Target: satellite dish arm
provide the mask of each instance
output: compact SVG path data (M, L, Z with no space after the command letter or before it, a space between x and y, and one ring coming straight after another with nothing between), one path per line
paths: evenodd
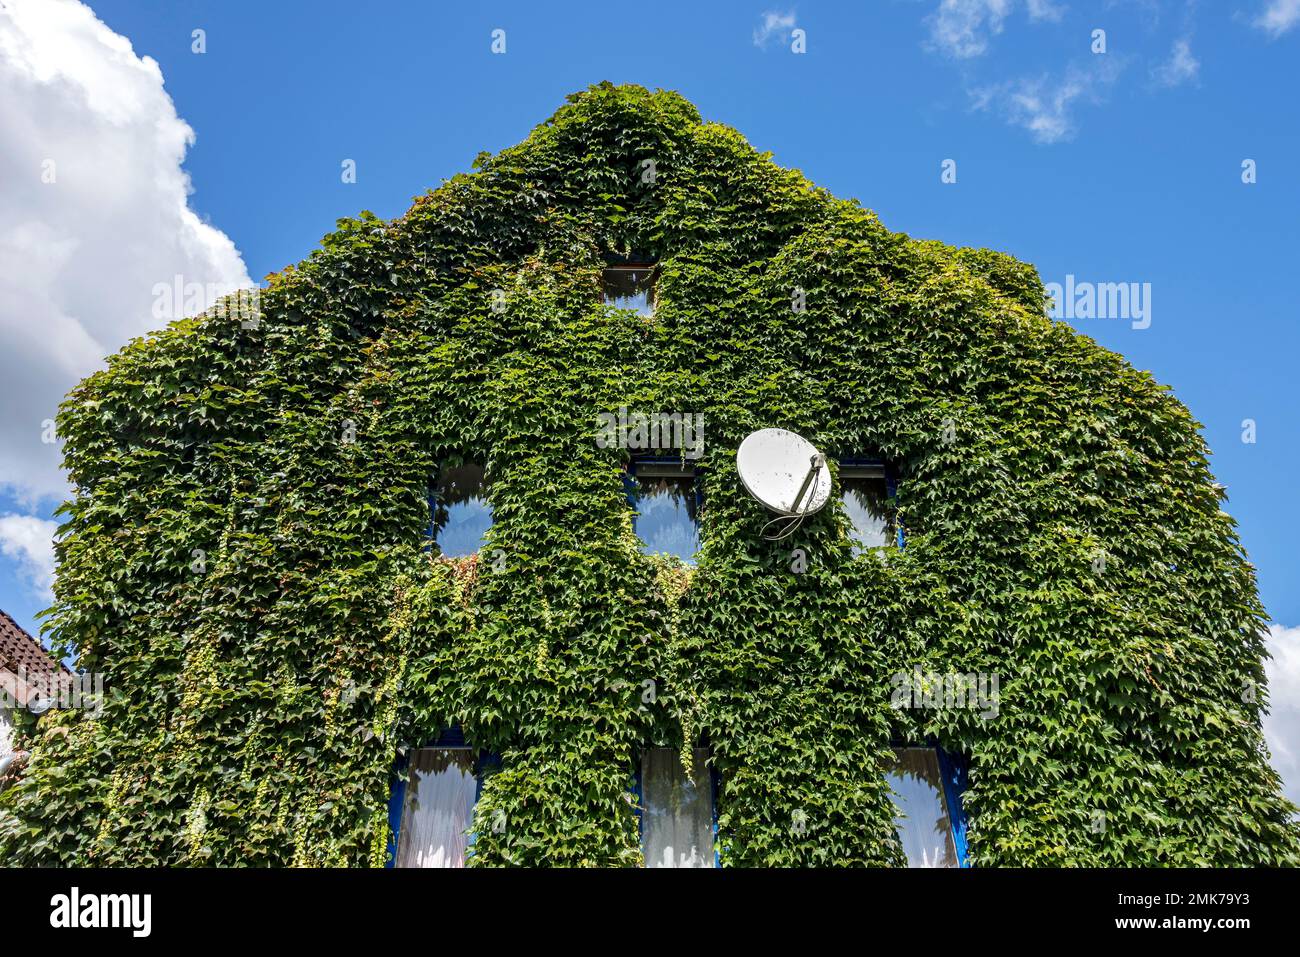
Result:
M805 496L814 485L817 475L825 465L825 456L821 453L815 453L810 460L810 467L795 497L790 509L791 513L798 514L800 505Z

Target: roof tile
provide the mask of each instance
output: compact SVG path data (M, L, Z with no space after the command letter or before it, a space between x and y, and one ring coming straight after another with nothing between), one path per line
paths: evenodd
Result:
M47 652L38 640L25 631L4 611L0 609L0 668L18 674L21 667L27 675L52 675L57 671L69 674L69 669Z

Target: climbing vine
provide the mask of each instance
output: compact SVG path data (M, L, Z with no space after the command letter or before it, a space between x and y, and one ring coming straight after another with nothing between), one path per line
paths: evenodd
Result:
M218 309L130 343L69 395L57 420L76 496L64 506L52 634L110 693L101 717L51 710L30 733L31 762L0 798L0 854L12 863L110 865L382 865L389 839L386 809L398 754L457 724L473 746L501 755L476 807L475 865L637 865L641 858L630 784L642 746L709 747L721 778L720 855L726 865L895 865L902 862L883 767L893 741L936 741L969 761L970 854L978 865L1231 865L1300 863L1300 836L1262 743L1264 613L1194 420L1164 386L1044 313L1044 290L1033 268L1002 254L913 240L775 163L675 94L603 83L578 94L527 138L422 196L398 219L347 218L302 262L270 277L253 324ZM739 487L733 451L751 429L791 427L834 455L879 454L900 471L895 511L908 545L854 555L842 508L826 508L784 543L763 541L764 511ZM595 443L596 415L625 407L705 415L703 546L694 570L640 554L623 492L623 452ZM443 560L428 539L428 487L439 469L469 460L488 466L495 520L480 560ZM891 676L915 669L1000 676L996 716L966 708L891 708ZM610 258L636 255L659 263L653 318L601 305L600 270Z

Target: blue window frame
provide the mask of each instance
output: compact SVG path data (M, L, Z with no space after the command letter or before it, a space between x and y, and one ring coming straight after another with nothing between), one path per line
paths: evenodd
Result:
M895 806L898 812L897 829L909 867L969 867L966 842L967 826L961 800L966 784L966 764L940 747L897 746L893 750L893 761L886 774Z
M424 746L399 757L394 768L394 781L388 806L390 833L385 867L462 867L474 843L473 810L482 792L484 771L500 762L496 756L468 748L459 728L451 728Z
M697 467L692 463L673 457L636 456L629 463L624 478L627 499L634 510L633 528L642 542L642 551L646 554L666 553L674 555L693 565L700 546L698 514L703 501L702 488Z
M962 801L962 796L968 784L968 762L942 748L936 748L937 755L949 808L952 830L960 867L969 867L967 837L967 822Z
M478 552L484 544L493 519L492 507L488 497L490 482L483 467L475 463L465 463L442 469L430 491L429 500L430 524L428 536L438 547L440 554L446 557L464 557Z
M710 751L706 746L693 749L693 773L689 778L681 769L679 749L648 746L639 756L633 787L640 840L646 867L716 868L721 865L717 843L719 775L709 762Z

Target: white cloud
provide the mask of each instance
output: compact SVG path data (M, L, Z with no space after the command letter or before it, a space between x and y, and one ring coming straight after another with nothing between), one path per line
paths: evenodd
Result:
M1272 756L1272 764L1283 778L1285 795L1295 803L1300 804L1300 627L1286 627L1272 625L1267 641L1267 646L1272 658L1264 664L1269 688L1269 712L1263 719L1264 734Z
M981 55L987 50L989 38L1001 32L1003 22L1012 9L1012 0L941 0L939 6L928 19L933 43L942 51L953 57L964 59Z
M240 255L228 237L200 219L188 206L189 178L180 166L195 134L177 114L156 60L136 55L127 39L112 32L79 0L5 0L0 12L0 237L0 440L0 484L25 506L66 494L57 445L42 443L42 421L53 417L63 393L131 338L166 324L153 316L153 287L178 275L223 292L251 284Z
M952 57L963 59L980 56L987 51L990 39L1002 32L1004 22L1015 7L1017 0L940 0L939 5L927 19L930 29L932 45ZM1026 0L1026 12L1031 22L1059 22L1065 13L1065 7L1054 0Z
M776 36L784 36L796 26L796 18L794 12L779 13L775 11L767 11L762 14L762 22L753 30L753 43L760 48L765 48L770 40Z
M8 514L0 517L0 553L16 562L20 573L32 590L46 600L52 599L52 586L54 574L54 559L53 538L58 526L55 522L24 515Z
M1275 37L1287 32L1300 23L1300 0L1270 0L1267 6L1254 21L1256 26L1270 33Z
M1061 19L1065 11L1064 7L1050 0L1028 0L1028 12L1030 19L1036 21L1042 20L1057 22Z
M1200 62L1191 54L1190 39L1185 38L1175 41L1169 58L1153 69L1152 76L1162 86L1174 87L1194 79L1199 72Z
M1122 70L1116 57L1095 57L1086 69L1071 65L1061 77L1046 76L1019 79L975 89L971 94L974 108L997 110L1011 123L1029 130L1037 142L1051 144L1072 138L1077 130L1073 109L1080 103L1099 104Z

